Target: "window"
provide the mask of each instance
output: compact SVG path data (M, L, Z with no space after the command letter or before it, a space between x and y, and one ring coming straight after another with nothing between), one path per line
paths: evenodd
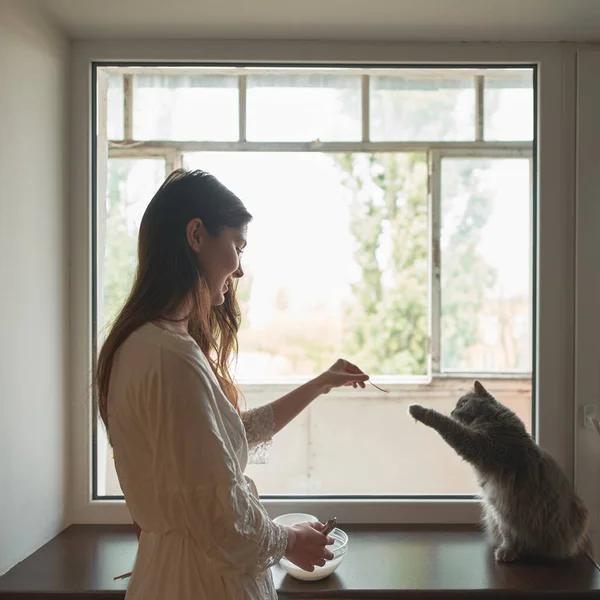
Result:
M241 197L253 216L238 295L244 315L236 377L250 407L270 401L344 356L362 366L389 395L370 387L363 391L339 390L317 400L275 439L269 464L248 467L263 495L305 497L434 497L471 496L477 488L470 468L430 430L416 426L406 413L409 403L421 403L447 413L476 376L532 428L533 276L534 68L404 68L400 69L179 67L105 67L97 68L99 123L95 322L100 340L128 293L135 265L137 229L143 210L166 175L177 166L209 170ZM119 497L121 493L101 425L95 427L95 498Z

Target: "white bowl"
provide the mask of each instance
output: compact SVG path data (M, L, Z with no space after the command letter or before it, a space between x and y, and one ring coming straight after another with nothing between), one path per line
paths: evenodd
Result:
M283 525L290 526L299 523L308 521L313 522L319 521L317 517L313 515L304 513L289 513L278 516L272 520L279 525Z
M346 533L338 528L336 528L328 534L336 541L327 548L334 554L334 558L330 560L322 567L316 566L312 572L304 570L292 563L284 557L280 561L280 566L291 576L300 580L320 580L332 574L340 565L346 553L348 545L348 537ZM281 525L292 525L297 523L309 521L311 522L318 521L316 516L304 513L288 513L275 518L273 521Z
M315 566L312 572L304 570L292 563L284 557L280 561L281 567L291 576L299 580L312 581L323 579L332 574L339 566L342 562L347 551L348 545L348 537L346 533L338 528L336 528L328 534L336 541L327 548L335 555L333 559L327 561L323 567Z

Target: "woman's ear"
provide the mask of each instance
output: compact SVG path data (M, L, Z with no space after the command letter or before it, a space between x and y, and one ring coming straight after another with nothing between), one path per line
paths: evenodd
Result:
M186 240L193 252L197 254L200 250L206 233L202 220L199 218L194 218L189 221L186 226Z

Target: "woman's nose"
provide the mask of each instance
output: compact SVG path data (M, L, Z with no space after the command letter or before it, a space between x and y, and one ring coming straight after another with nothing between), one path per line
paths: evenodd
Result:
M242 266L240 265L237 270L233 273L233 277L236 278L240 278L244 276L244 272Z

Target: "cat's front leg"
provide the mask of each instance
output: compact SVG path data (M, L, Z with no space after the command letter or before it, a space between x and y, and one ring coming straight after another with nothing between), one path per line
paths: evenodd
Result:
M415 404L416 405L410 405L409 410L410 415L418 421L428 426L433 426L434 418L434 413L440 415L435 410L423 407Z
M502 545L503 539L497 520L491 508L484 504L483 507L483 524L490 544L495 548Z
M487 450L485 442L480 436L463 425L448 417L432 409L426 408L419 405L410 405L409 412L411 416L425 425L430 427L437 431L448 444L463 458L473 465L477 466L481 464L484 460Z
M519 554L517 550L518 545L513 540L509 531L501 522L497 522L498 527L501 540L501 544L496 548L494 553L495 559L499 562L512 562L516 560Z
M509 541L504 536L495 517L489 508L484 508L484 524L488 538L494 550L495 559L499 562L511 562L517 559L518 554L512 547Z
M494 554L495 558L498 562L511 562L515 561L518 557L518 555L516 551L508 545L503 544L496 549Z
M444 437L446 433L450 432L459 434L464 428L452 419L441 413L435 410L418 405L409 405L409 414L418 421L429 427L430 427L437 431Z

